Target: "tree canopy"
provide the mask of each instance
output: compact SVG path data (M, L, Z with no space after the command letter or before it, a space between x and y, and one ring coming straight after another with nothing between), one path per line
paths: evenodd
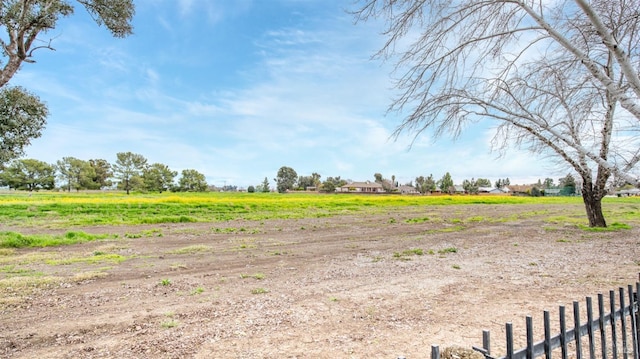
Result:
M40 101L38 97L29 93L24 89L20 87L6 87L0 89L0 169L7 162L24 154L24 148L30 144L31 139L37 138L41 136L41 132L44 127L48 113L47 107Z
M274 180L276 183L276 188L279 193L283 193L294 188L297 178L297 174L295 170L291 167L283 166L278 170L276 178Z
M48 115L47 107L39 98L20 87L9 87L8 83L24 63L34 63L36 50L45 49L53 50L51 39L42 39L41 35L55 28L59 18L71 15L74 11L74 7L69 1L59 0L2 0L0 4L0 29L4 29L6 36L0 36L0 45L2 49L0 63L0 168L10 160L23 155L24 147L29 145L31 139L40 137ZM116 37L124 37L132 33L131 21L135 12L133 0L76 0L80 5L85 8L98 25L103 25Z
M144 156L130 152L121 152L116 154L117 158L116 162L113 166L114 177L119 180L120 185L129 195L130 190L134 188L134 184L142 183L141 175L143 170L147 167L147 160Z
M42 189L53 189L55 186L55 167L45 162L33 159L20 159L14 161L2 171L0 173L0 185L4 185L14 189L32 191Z
M205 192L208 186L206 180L205 175L193 169L186 169L181 172L181 177L178 183L178 190L182 191L191 192Z
M177 176L177 172L170 170L167 165L159 163L155 163L143 169L142 174L145 189L148 191L156 191L161 193L168 190L173 186L175 177Z
M81 160L74 157L63 157L63 159L58 161L56 165L60 176L60 179L66 183L66 187L69 192L73 189L77 191L84 188L91 188L91 184L95 176L95 171L88 161Z

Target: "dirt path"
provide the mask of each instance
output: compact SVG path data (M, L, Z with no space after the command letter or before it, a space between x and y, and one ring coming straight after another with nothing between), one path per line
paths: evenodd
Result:
M121 239L54 248L19 250L14 256L24 259L15 268L30 269L59 279L52 285L39 287L25 296L27 289L2 287L0 350L1 358L368 358L427 358L432 344L472 346L481 344L482 329L490 329L495 339L494 351L499 352L504 323L512 320L517 331L523 331L525 315L533 315L539 328L543 309L557 313L558 306L635 282L640 270L640 229L598 233L587 232L562 223L548 223L550 217L582 214L580 206L493 206L478 205L404 209L397 212L372 215L355 215L315 219L124 227L83 228L86 232L119 233ZM69 259L69 264L48 264L28 258ZM129 259L116 263L118 255ZM70 260L93 257L101 260Z

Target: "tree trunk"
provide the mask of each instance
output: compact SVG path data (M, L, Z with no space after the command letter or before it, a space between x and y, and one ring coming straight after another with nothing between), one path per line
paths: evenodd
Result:
M601 202L602 196L600 191L595 191L592 184L585 182L582 187L582 193L583 201L585 205L586 212L589 222L589 227L607 227L606 222L602 210Z

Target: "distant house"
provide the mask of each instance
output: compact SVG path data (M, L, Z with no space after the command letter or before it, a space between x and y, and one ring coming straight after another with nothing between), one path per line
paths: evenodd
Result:
M406 185L402 185L400 186L399 186L395 189L398 193L405 194L419 194L419 192L415 187Z
M383 193L385 192L382 185L380 183L368 181L363 182L353 182L340 187L336 189L336 192L344 192L365 193Z
M458 194L462 194L466 192L463 186L461 185L454 185L453 188L454 188L454 192L452 193Z
M502 190L503 189L489 187L479 187L478 189L478 193L481 194L505 194L508 193Z
M616 192L616 196L620 197L639 196L640 196L640 189L636 188L632 188L632 189L621 190Z

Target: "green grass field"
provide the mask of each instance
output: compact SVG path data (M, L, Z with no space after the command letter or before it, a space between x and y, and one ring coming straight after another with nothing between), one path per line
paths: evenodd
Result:
M37 193L7 192L0 194L0 222L10 225L55 228L69 228L75 226L170 223L189 222L212 222L239 219L253 220L322 217L351 213L387 211L394 207L484 204L489 205L512 204L544 204L557 205L582 203L580 197L539 197L487 196L415 196L389 195L315 194L302 193L298 194L212 193L195 193L131 194L103 192L85 193L59 193L55 192ZM603 202L606 212L608 203L615 203L616 216L631 217L639 215L640 198L605 198Z

